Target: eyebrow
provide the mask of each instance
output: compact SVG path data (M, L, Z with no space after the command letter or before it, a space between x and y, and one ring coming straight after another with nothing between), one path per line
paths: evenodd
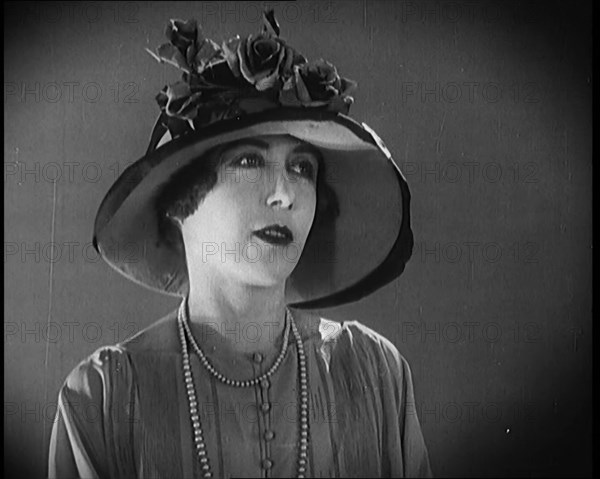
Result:
M321 159L322 155L320 150L312 145L304 142L295 147L293 150L293 153L305 153L312 154L317 160Z

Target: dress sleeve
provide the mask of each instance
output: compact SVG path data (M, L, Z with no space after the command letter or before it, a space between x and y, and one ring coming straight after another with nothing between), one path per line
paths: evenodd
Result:
M411 370L407 361L390 341L381 337L382 347L390 373L397 413L397 422L400 451L389 451L389 457L398 459L392 461L392 477L411 477L426 478L433 477L429 461L428 453L417 414ZM389 444L396 444L392 440Z
M57 414L53 427L50 442L48 475L50 479L77 478L135 477L132 444L135 403L133 380L133 370L127 353L119 347L106 347L100 349L78 365L68 376L59 393Z

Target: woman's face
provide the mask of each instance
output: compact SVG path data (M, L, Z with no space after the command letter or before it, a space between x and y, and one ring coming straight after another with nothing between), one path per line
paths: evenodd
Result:
M182 222L182 230L191 276L194 277L194 268L198 268L212 276L258 286L272 286L286 280L291 274L298 262L314 219L316 206L316 183L319 153L313 146L289 136L278 135L255 137L230 144L219 152L220 160L217 183L205 197L196 211Z

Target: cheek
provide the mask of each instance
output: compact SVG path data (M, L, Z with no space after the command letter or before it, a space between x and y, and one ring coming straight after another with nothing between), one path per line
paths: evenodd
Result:
M227 188L217 188L210 192L204 199L200 205L195 215L194 222L197 228L205 228L209 230L205 232L205 236L211 237L212 239L229 235L231 229L235 229L236 227L239 206L236 199Z
M316 194L314 191L311 198L310 206L310 210L311 222L312 222L316 213L317 205L317 201Z
M221 225L224 228L229 228L228 236L235 235L237 231L244 228L252 214L252 207L256 202L256 189L254 185L241 183L226 185L221 190L217 199L218 203L213 210L214 221Z
M316 206L317 202L316 197L316 192L313 186L306 190L303 196L303 203L304 207L302 209L302 221L310 227L313 223L316 212Z

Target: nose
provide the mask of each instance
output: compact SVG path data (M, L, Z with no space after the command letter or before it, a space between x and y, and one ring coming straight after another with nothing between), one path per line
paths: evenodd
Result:
M292 185L291 185L288 177L283 169L277 168L274 172L274 178L269 183L271 190L267 197L267 205L275 208L291 210L294 204L295 196Z

